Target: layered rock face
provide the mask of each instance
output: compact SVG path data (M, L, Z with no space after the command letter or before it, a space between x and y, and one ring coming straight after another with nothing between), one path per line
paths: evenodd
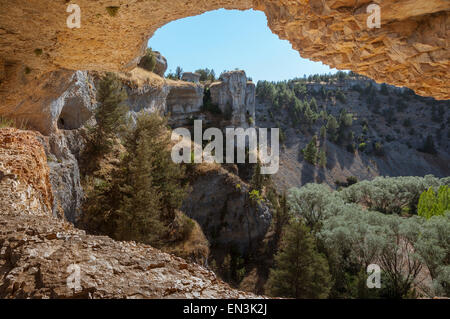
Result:
M198 115L201 110L203 103L204 86L197 81L197 83L182 81L166 80L153 73L140 68L136 68L130 72L120 74L128 94L128 98L125 103L129 106L132 114L142 111L151 112L158 112L169 116L169 121L171 125L176 127L187 124L190 118Z
M265 12L270 29L282 39L287 39L302 56L341 69L349 69L382 82L411 88L419 94L432 96L439 99L450 98L449 51L449 37L450 2L445 0L394 0L374 1L380 5L381 28L369 28L367 22L369 0L358 1L354 0L234 0L186 1L182 0L164 1L153 0L141 1L104 2L84 0L77 1L80 10L81 22L80 28L68 28L68 2L48 0L38 1L18 0L13 2L2 0L0 16L0 89L2 112L15 110L18 114L23 108L20 103L23 86L39 84L33 81L46 72L60 69L83 70L128 71L136 66L144 52L148 38L160 27L171 21L221 8L242 10L251 8ZM118 12L113 16L107 12L107 6L118 6Z
M200 79L200 74L196 73L188 72L184 72L181 79L184 81L192 82L195 83L199 83Z
M188 124L191 118L197 117L201 110L203 104L204 86L198 83L178 82L172 84L167 98L166 105L166 115L170 114L169 121L174 127Z
M212 103L217 104L223 113L231 115L231 124L235 126L246 127L254 125L255 113L255 96L256 88L253 82L248 81L244 71L230 71L221 74L219 82L212 83L210 87L211 97Z
M228 285L217 279L213 273L198 265L186 263L183 259L175 257L148 246L131 242L117 242L107 237L85 235L84 231L75 229L72 224L51 216L52 193L45 153L41 143L43 137L37 133L12 129L0 129L0 298L194 298L252 298L256 295L231 289Z
M95 89L92 80L85 71L61 71L49 72L44 76L32 80L25 85L19 87L23 90L18 96L14 95L14 90L19 88L14 88L10 95L6 97L6 104L0 104L0 115L21 120L23 120L28 126L37 130L46 135L56 132L58 128L71 130L81 127L90 117L91 112L95 107ZM9 109L6 105L17 97L17 104L15 109Z
M40 140L42 136L30 131L19 131L15 129L5 128L0 130L0 213L3 214L9 213L17 215L27 215L50 216L53 203L53 196L50 184L49 173L49 169L47 165L47 159Z

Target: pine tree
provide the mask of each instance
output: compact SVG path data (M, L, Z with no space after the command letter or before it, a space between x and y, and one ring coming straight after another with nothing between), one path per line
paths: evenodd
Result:
M322 141L325 141L326 140L327 132L326 127L324 126L322 126L320 130L320 137Z
M134 149L130 150L128 155L124 160L124 173L119 180L116 181L120 190L121 199L119 207L114 214L115 226L115 237L119 240L133 240L159 246L159 241L166 230L161 218L162 202L162 195L154 185L154 180L152 174L154 168L152 159L153 155L152 145L148 142L152 139L146 131L139 133L139 138L136 142Z
M319 153L319 165L324 168L326 167L327 163L327 159L326 152L324 148L322 148L322 149Z
M294 298L327 298L331 285L331 277L329 271L327 260L317 252L315 242L308 229L300 220L293 220L287 227L284 235L282 239L280 250L275 257L275 267L271 269L267 285L268 292L273 296L289 297Z
M330 135L330 137L334 142L337 138L337 134L339 127L338 123L335 117L331 115L328 117L327 126L327 130Z
M316 144L317 144L317 137L315 134L304 150L302 150L304 157L304 159L308 162L313 165L315 165L317 161L317 154L318 152Z
M142 159L151 163L152 185L161 193L162 216L166 219L171 221L174 217L174 210L179 208L185 195L186 188L181 182L184 177L185 172L184 167L174 163L171 158L169 144L170 146L170 135L167 129L167 120L154 113L150 114L143 112L138 115L136 127L127 136L124 145L130 157L139 157L140 144L151 150L144 154Z
M95 117L98 124L91 129L92 142L91 143L92 151L100 155L110 150L112 144L110 139L125 126L125 116L127 112L127 108L123 103L127 98L127 94L121 82L115 74L111 73L107 73L102 79L99 84L97 94L98 107L95 111Z
M269 176L261 174L261 163L259 159L258 160L255 166L252 178L250 184L252 189L255 190L262 191L263 187L266 185L269 180Z
M82 175L85 176L96 170L102 157L111 151L116 138L123 132L126 122L126 114L129 108L123 103L127 98L127 93L118 77L112 73L107 73L99 82L97 93L97 99L98 105L94 113L96 121L96 125L92 126L88 126L88 134L87 141L80 158L80 167Z
M180 66L177 66L177 67L175 71L175 75L176 79L180 79L182 78L183 70Z
M123 142L126 151L116 170L112 174L111 181L94 187L94 191L90 192L86 202L90 203L83 217L82 223L88 226L89 230L106 234L118 240L133 240L157 246L161 246L161 239L168 234L168 225L175 219L175 210L180 206L185 194L186 188L181 181L184 177L184 168L172 162L170 154L170 135L166 127L166 120L156 114L140 113L137 118L135 127L129 127Z

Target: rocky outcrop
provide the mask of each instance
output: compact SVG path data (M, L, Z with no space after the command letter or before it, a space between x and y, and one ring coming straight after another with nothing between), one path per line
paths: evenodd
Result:
M218 106L225 115L229 114L232 125L247 128L245 127L254 126L255 114L255 93L256 89L254 83L248 80L244 71L223 72L220 77L220 81L212 83L210 86L211 97L212 103L217 104Z
M200 79L200 74L196 73L188 72L184 72L182 75L182 76L181 80L189 82L198 83L199 83Z
M140 68L137 68L127 73L120 73L119 75L124 83L129 97L125 103L129 106L132 114L135 114L140 111L153 112L159 112L169 116L169 123L175 127L188 124L190 119L199 115L203 102L204 87L203 84L184 81L177 81L164 79L153 73Z
M272 216L268 207L263 201L252 201L249 197L249 190L247 185L235 175L222 168L211 164L206 166L211 168L202 171L192 183L190 192L181 208L184 213L198 222L202 228L210 243L217 248L227 249L232 248L244 254L257 248L259 244L266 234L271 222Z
M47 165L47 159L40 140L43 136L30 131L19 131L15 129L4 128L0 130L0 211L3 215L7 212L19 215L27 215L50 216L53 202L53 196L50 183L49 174L49 169Z
M450 2L443 0L393 0L375 1L381 8L381 28L369 28L366 22L371 13L366 10L371 1L339 0L225 0L195 1L174 0L169 2L156 0L111 2L80 0L76 2L81 11L81 28L69 28L66 23L68 2L45 0L37 2L18 0L13 2L3 1L0 16L0 68L2 76L1 99L2 110L12 111L18 105L17 98L8 97L5 104L6 96L23 93L22 88L44 73L60 69L126 71L133 69L144 52L148 38L159 28L171 21L221 8L230 9L252 9L264 11L268 19L268 27L282 39L289 40L292 45L303 57L318 61L339 69L349 69L382 82L411 88L421 95L428 95L440 99L450 98L449 59L449 37ZM118 6L117 14L113 16L108 13L107 7L112 5Z
M14 93L17 88L12 88L7 100L17 104L13 110L8 109L4 104L0 104L0 114L7 117L17 119L24 122L29 127L37 130L46 135L56 132L58 128L72 130L80 127L91 117L91 112L95 107L95 88L92 81L87 72L83 71L57 71L46 74L42 77L31 80L27 85L21 86L22 91L17 97Z
M203 103L204 87L203 85L199 83L176 81L168 81L170 88L170 92L167 97L166 108L166 114L170 114L170 118L169 122L174 126L180 126L188 124L191 119L199 117Z
M85 137L85 130L82 129L66 131L62 130L49 136L44 138L42 143L46 152L48 165L50 172L50 180L54 196L53 213L54 217L62 217L71 222L75 223L82 213L82 202L84 194L81 184L79 165L79 155L84 145Z
M217 278L214 273L196 264L190 264L182 259L162 252L149 246L132 242L117 242L107 237L86 235L84 231L76 229L69 223L51 216L52 193L45 152L41 143L42 137L39 133L0 128L0 298L255 298L253 294L234 290Z

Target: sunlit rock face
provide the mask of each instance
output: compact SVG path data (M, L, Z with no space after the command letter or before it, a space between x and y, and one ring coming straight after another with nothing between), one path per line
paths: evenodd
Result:
M212 103L217 104L220 109L225 116L230 118L232 125L242 127L254 126L255 112L255 95L256 89L253 82L248 81L244 71L232 71L228 72L222 73L220 77L220 81L212 83L210 87L211 97Z
M200 79L200 74L191 72L184 72L181 79L184 81L196 83L199 83Z
M204 87L202 84L198 83L178 81L170 81L169 83L170 91L167 97L166 106L166 115L169 115L169 123L175 127L185 125L200 115L203 103Z

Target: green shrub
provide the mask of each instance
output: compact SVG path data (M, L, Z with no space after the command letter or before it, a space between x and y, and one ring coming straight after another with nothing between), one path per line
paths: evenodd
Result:
M35 55L37 56L41 56L43 54L43 50L39 48L38 48L34 50Z
M107 9L106 10L111 17L115 17L116 16L118 12L120 7L116 6L109 6L105 8Z
M450 189L447 185L443 185L439 187L437 194L434 191L432 187L422 193L419 199L418 208L418 215L424 217L428 219L434 216L440 216L444 215L446 211L450 211Z
M255 189L254 189L249 192L249 196L250 200L251 200L256 203L260 204L263 200L263 199L262 195L261 195L259 190Z
M367 146L368 145L364 142L363 142L358 145L358 149L362 152L364 152L366 150Z
M156 58L151 48L147 48L145 55L141 58L141 60L139 64L139 66L147 70L148 71L153 72L155 68L156 64Z
M107 73L100 81L97 91L97 97L98 105L94 113L97 124L89 129L89 134L87 143L82 155L82 166L86 168L90 167L93 168L96 164L98 159L110 151L117 136L124 128L126 123L126 115L128 108L124 103L127 98L127 94L120 79L114 73Z

